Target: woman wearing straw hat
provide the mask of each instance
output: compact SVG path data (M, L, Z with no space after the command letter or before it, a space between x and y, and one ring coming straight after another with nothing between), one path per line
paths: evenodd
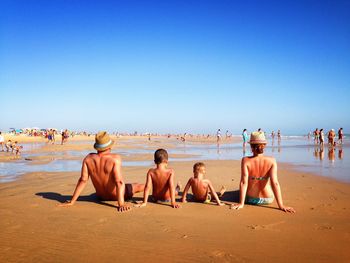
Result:
M290 212L294 213L296 211L291 207L284 206L282 198L281 189L277 177L277 165L276 160L272 157L263 156L263 152L267 142L263 132L252 132L249 142L252 150L253 156L246 157L242 158L241 169L240 194L240 200L239 204L232 205L230 209L239 209L243 208L245 203L255 205L263 205L272 203L275 195L278 206L283 212Z

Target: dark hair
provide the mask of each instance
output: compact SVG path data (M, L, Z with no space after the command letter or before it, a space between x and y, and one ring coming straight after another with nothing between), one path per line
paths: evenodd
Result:
M201 167L205 167L205 164L202 162L198 162L196 163L195 163L193 167L193 171L194 173L198 172L198 171Z
M258 154L262 154L264 152L265 144L251 144L252 151Z
M243 132L247 130L248 129L244 129Z
M164 149L159 149L155 151L154 156L154 162L157 164L159 164L165 161L168 161L168 154L166 150Z

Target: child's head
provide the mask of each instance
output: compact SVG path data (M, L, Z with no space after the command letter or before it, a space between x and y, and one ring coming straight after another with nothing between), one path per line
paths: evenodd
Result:
M155 164L166 163L168 162L168 154L166 150L164 149L158 149L154 154L154 160Z
M205 164L201 162L198 162L194 164L193 169L194 176L197 177L199 173L204 174L205 172Z

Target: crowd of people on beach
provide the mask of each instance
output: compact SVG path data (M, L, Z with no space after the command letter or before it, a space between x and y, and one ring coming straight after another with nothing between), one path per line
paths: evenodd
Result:
M336 134L334 129L331 129L331 130L327 132L328 145L333 147L334 146L343 144L343 128L339 128L338 133L338 140L336 143ZM324 146L325 136L323 128L320 129L320 131L317 127L313 132L314 138L314 143L319 145ZM311 137L311 131L308 135L309 140Z

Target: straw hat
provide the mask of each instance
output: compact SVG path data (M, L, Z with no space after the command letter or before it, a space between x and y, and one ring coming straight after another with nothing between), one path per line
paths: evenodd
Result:
M110 139L110 138L107 132L105 131L100 131L102 132L98 132L95 137L95 141L94 148L99 151L103 151L109 148L114 144L114 141Z
M267 143L264 132L259 132L255 131L257 132L252 132L251 134L249 143L252 144L265 144Z

